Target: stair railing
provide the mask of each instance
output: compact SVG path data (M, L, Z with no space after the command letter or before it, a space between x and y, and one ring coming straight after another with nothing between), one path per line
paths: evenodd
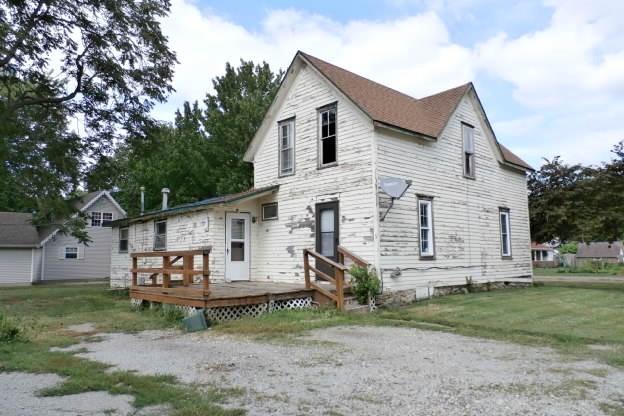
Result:
M345 259L349 259L353 263L361 267L368 267L369 263L363 259L341 246L338 246L338 262L335 261L311 249L303 249L305 285L307 289L313 289L335 302L336 308L340 311L344 311L345 307L345 290L348 286L345 282L345 276L348 272L349 268L345 265ZM322 280L328 282L334 286L334 291L322 286L311 279L310 272L313 272L318 280ZM333 277L317 268L319 260L334 271ZM315 267L311 264L310 257L315 258L317 262Z

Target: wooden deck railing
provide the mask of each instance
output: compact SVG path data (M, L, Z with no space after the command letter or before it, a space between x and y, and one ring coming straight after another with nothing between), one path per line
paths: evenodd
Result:
M171 288L179 285L186 287L191 286L194 282L194 276L198 275L202 275L202 290L204 295L209 295L209 279L210 274L209 265L209 257L211 250L210 246L199 250L171 251L137 252L131 254L132 262L132 286L160 286L158 283L158 276L162 273L162 288ZM162 267L139 267L138 263L140 258L162 258ZM150 274L151 285L138 285L138 273ZM202 256L202 267L199 271L194 268L194 260L195 256ZM182 275L182 280L172 280L171 275ZM175 265L180 260L182 260L182 265Z
M311 249L304 249L303 253L304 261L304 272L306 288L310 288L314 289L326 297L334 301L338 310L343 311L345 306L344 295L345 290L348 286L345 282L345 276L348 272L349 268L345 265L345 259L349 259L353 263L362 267L367 267L369 263L340 245L337 249L338 253L338 263ZM334 285L334 291L326 288L311 280L310 272L313 272L318 280L322 280ZM333 277L322 271L317 268L319 261L332 268L334 276ZM310 256L317 260L316 267L310 264Z

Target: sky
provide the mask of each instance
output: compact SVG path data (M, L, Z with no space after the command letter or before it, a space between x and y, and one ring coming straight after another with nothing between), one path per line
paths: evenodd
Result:
M218 0L172 0L171 14L162 23L162 28L179 60L173 82L176 92L154 109L154 116L171 121L175 111L186 101L203 100L206 93L212 91L212 78L223 74L226 61L237 65L240 59L268 62L274 71L287 67L298 49L418 98L473 81L499 141L535 167L539 167L543 159L559 155L569 163L597 164L611 158L610 150L624 135L624 0L546 0L542 1L462 0L362 0L358 1Z

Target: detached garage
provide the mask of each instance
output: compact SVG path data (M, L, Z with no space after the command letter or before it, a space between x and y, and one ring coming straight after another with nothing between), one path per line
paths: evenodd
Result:
M0 285L16 285L23 284L27 285L39 279L41 260L41 249L39 246L39 234L36 227L32 223L32 215L26 213L0 212Z

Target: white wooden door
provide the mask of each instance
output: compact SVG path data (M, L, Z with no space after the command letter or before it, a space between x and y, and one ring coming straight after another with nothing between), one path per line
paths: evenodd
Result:
M226 243L225 252L226 256L225 263L225 277L227 281L250 280L250 225L251 221L250 214L246 213L226 213Z

